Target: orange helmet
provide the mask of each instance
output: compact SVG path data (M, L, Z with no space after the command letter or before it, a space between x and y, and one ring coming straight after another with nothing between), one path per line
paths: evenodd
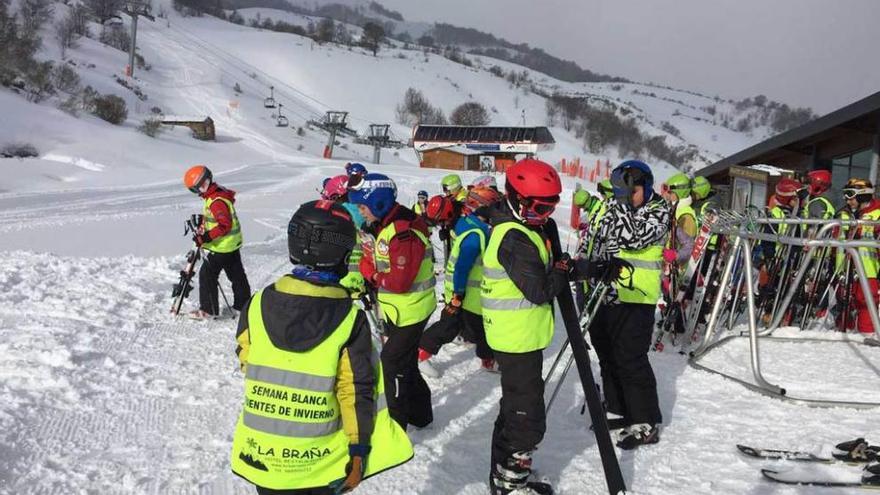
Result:
M487 186L475 186L470 189L468 195L465 200L465 209L467 213L473 212L481 208L493 205L493 204L501 200L501 194L497 190Z
M185 174L183 181L185 186L192 192L198 194L202 185L206 182L209 184L212 182L212 172L206 167L202 165L197 165L188 169Z

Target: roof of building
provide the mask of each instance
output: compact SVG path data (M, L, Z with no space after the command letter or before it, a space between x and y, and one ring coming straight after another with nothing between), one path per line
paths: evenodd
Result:
M710 176L722 171L733 165L749 165L771 161L772 156L782 151L805 154L810 154L812 146L841 132L862 132L868 134L880 133L880 91L803 125L782 133L734 154L696 172L697 175Z
M414 132L413 140L424 142L450 142L495 144L500 143L518 143L551 144L556 142L547 127L506 127L472 126L424 125L418 125Z

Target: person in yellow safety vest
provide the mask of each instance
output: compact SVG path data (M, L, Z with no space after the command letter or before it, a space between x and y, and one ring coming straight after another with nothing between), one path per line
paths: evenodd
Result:
M220 315L220 307L218 299L219 273L224 270L232 285L233 297L232 309L239 312L250 296L251 291L241 258L240 250L242 243L241 227L235 208L235 192L220 186L213 181L213 173L204 165L196 165L186 171L183 181L188 190L204 199L202 224L193 237L193 241L206 252L199 273L199 308L188 314L190 318L198 320L210 319Z
M460 176L456 174L448 174L441 179L441 186L443 194L460 203L464 202L467 196L467 190L463 186Z
M691 187L691 180L683 173L679 173L670 177L662 186L662 195L674 208L674 216L675 232L670 232L664 253L664 260L671 265L678 267L680 274L692 252L694 240L698 232L697 215L692 206Z
M825 195L832 185L831 178L831 172L827 170L814 170L807 173L806 183L808 186L809 196L805 206L801 212L802 218L815 219L821 219L825 220L833 218L835 214L835 209L832 203Z
M355 228L346 209L330 201L320 200L303 204L291 218L288 228L288 250L294 269L271 285L257 292L242 311L236 338L241 370L245 373L243 406L234 431L231 459L231 471L255 485L258 494L332 494L355 489L363 479L405 463L413 457L413 448L404 431L389 415L381 366L372 343L370 327L363 310L354 305L349 290L363 290L363 280L347 272L347 259L355 243Z
M500 193L490 187L478 187L469 190L463 214L455 222L456 235L445 270L444 291L445 306L440 320L427 328L420 341L419 364L421 371L429 376L439 376L439 372L430 364L430 358L438 353L443 345L452 342L460 330L465 339L474 342L476 355L481 361L481 370L497 371L497 364L487 343L483 322L480 289L482 278L482 257L490 232L488 221L490 208L501 199Z
M664 245L669 234L671 213L668 203L653 190L653 175L647 163L636 160L627 160L614 169L611 179L615 196L601 222L595 250L596 256L611 263L623 263L631 265L630 269L620 271L609 295L602 303L589 329L591 341L599 359L609 425L614 429L623 428L618 437L617 446L626 450L659 441L659 425L663 421L658 401L656 380L648 356L653 334L656 305L661 295L661 281Z
M801 182L793 178L785 177L778 181L774 190L774 195L768 200L768 217L774 219L782 219L796 217L800 209L800 196L804 194L805 188ZM771 241L760 241L760 251L757 256L759 268L759 287L764 289L771 280L773 275L771 265L778 265L786 260L777 260L776 256L780 255L782 244ZM769 224L765 226L765 232L782 236L793 233L787 224Z
M860 220L880 221L880 200L874 197L874 188L872 183L865 179L854 178L849 180L843 190L843 195L850 210L856 212L855 217ZM852 278L852 285L850 291L852 302L844 301L846 305L851 305L857 313L855 320L855 328L862 334L869 335L875 332L870 316L865 295L857 276ZM878 296L878 276L880 276L880 257L877 249L869 248L859 248L858 253L865 270L865 275L876 306L880 300ZM879 228L869 225L863 225L856 228L853 238L863 240L872 240L880 238ZM851 326L852 320L847 318L847 327ZM838 318L843 321L843 314Z
M421 216L425 215L428 199L428 195L427 191L419 190L417 196L417 201L413 205L411 209L414 213Z
M405 429L409 424L422 428L433 422L430 389L418 369L418 348L419 340L430 316L436 308L437 302L435 293L434 258L424 219L397 202L397 188L393 181L383 174L367 173L354 190L349 190L349 199L358 206L366 221L364 231L375 239L364 247L364 255L360 264L360 271L367 283L376 291L387 334L381 354L391 416Z
M492 228L483 256L483 276L481 286L482 317L487 341L501 370L501 402L492 437L490 488L493 495L516 493L553 493L549 484L530 481L532 455L545 434L544 380L542 376L543 350L551 341L554 330L553 300L561 291L569 289L568 268L555 266L546 232L556 227L550 217L559 201L562 188L560 179L553 166L535 159L524 159L511 166L506 173L505 196L491 212L490 221Z

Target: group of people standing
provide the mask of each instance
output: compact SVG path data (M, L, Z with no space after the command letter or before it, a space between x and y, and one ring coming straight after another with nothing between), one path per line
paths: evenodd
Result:
M589 330L602 370L602 388L609 419L615 421L618 448L627 449L658 442L661 418L654 375L647 354L654 323L654 305L660 296L662 265L669 229L670 206L654 189L653 173L647 164L631 159L620 164L602 190L605 198L595 205L590 255L563 253L553 215L562 194L562 181L553 166L529 157L507 168L502 188L488 175L466 187L455 173L442 178L442 193L432 197L420 190L412 209L399 203L397 186L391 178L352 162L343 174L324 180L320 199L301 204L288 225L288 249L292 270L252 296L239 285L233 309L240 311L236 349L245 378L244 402L233 440L232 470L266 494L311 494L340 493L355 488L362 479L405 462L414 454L405 430L426 427L433 421L431 391L419 367L457 337L474 344L481 369L500 373L502 396L491 439L489 486L493 494L552 494L551 485L532 479L532 457L546 431L542 351L551 343L555 327L554 300L576 280L589 284L608 283L611 288ZM194 240L203 247L228 237L238 250L242 241L229 192L220 197L232 220L230 228L222 233L207 219ZM210 176L189 170L184 181L189 189L203 197L215 223L223 216L213 210L215 191L224 191ZM431 238L435 232L444 246L443 293L440 321L426 327L437 306L435 252ZM197 310L214 316L210 298Z

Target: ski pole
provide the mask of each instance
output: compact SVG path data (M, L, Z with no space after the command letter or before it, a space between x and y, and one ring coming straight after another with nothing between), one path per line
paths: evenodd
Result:
M217 286L227 308L230 312L231 315L234 315L234 311L230 304L229 303L224 290L223 291L222 284L218 281ZM219 307L217 313L219 314Z

